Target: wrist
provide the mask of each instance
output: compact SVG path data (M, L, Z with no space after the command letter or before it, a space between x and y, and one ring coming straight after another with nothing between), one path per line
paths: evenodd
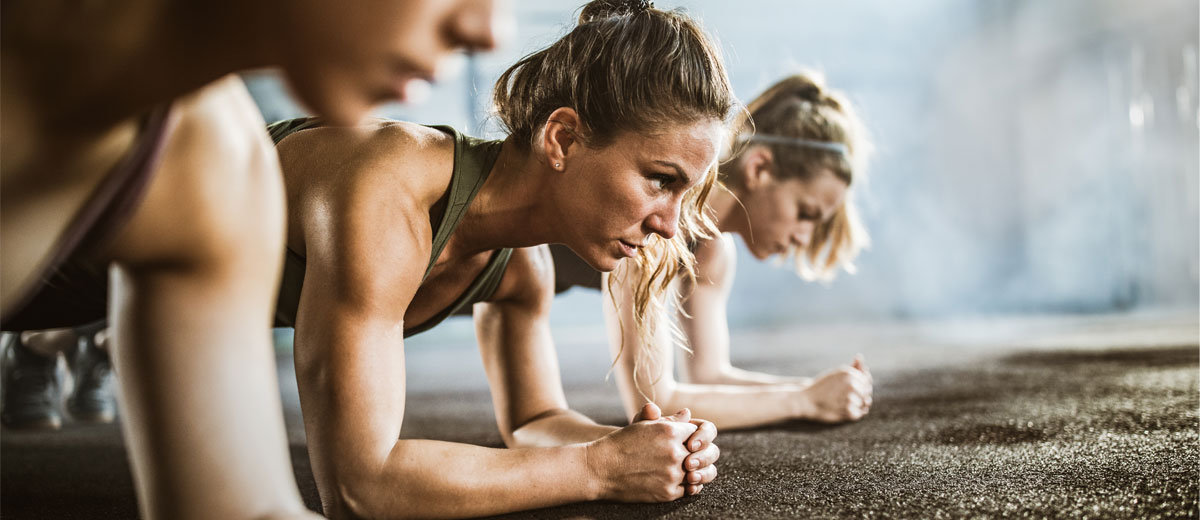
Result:
M812 402L807 391L807 387L797 387L789 392L793 395L788 400L789 404L788 408L788 412L791 419L806 419L812 416L813 406Z
M602 469L600 448L595 441L570 446L577 451L577 459L582 459L582 463L577 463L575 467L583 468L583 482L581 486L586 501L594 501L604 499L607 495L606 478Z

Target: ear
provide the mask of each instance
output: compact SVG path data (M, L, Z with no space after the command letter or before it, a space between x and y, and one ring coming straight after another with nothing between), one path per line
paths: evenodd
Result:
M741 171L744 180L744 184L748 190L753 190L770 183L773 179L774 159L772 151L766 146L753 146L742 154Z
M568 157L578 152L578 146L582 144L580 137L583 131L582 122L576 110L566 107L560 107L551 113L546 122L542 133L541 146L549 167L554 170L559 171L565 170Z

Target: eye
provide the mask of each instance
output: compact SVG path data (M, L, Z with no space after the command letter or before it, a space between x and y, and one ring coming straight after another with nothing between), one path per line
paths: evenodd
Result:
M674 176L666 174L652 174L648 177L658 190L664 190L676 180Z

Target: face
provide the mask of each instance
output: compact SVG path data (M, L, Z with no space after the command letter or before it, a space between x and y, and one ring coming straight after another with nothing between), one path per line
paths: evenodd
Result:
M822 168L807 180L792 178L778 180L774 175L766 174L739 196L748 217L749 229L739 231L749 250L757 259L763 260L775 254L786 254L791 246L802 249L808 246L818 225L829 220L844 202L848 185L828 169Z
M324 0L296 0L287 33L292 36L281 44L282 65L296 95L313 111L340 125L353 125L371 108L382 102L403 99L433 80L449 57L455 52L492 49L503 34L511 31L512 22L506 0L357 0L349 3Z
M606 272L615 269L621 260L635 256L653 233L669 239L677 233L682 201L686 192L712 175L723 133L723 123L711 120L665 127L665 132L649 135L628 132L620 135L607 146L597 149L577 144L577 151L567 155L561 182L556 183L557 196L562 200L563 242L595 269Z

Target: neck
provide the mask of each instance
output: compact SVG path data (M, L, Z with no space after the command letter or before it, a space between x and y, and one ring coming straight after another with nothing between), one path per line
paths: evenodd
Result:
M470 205L447 249L453 248L455 255L469 255L496 249L528 247L559 241L552 197L545 196L559 172L551 171L532 151L520 149L509 137L503 144L499 155L487 179Z

